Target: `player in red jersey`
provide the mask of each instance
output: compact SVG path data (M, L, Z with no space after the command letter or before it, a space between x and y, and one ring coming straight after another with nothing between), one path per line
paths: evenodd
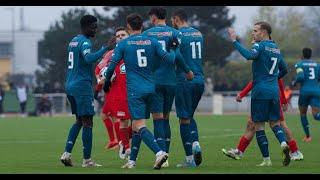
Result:
M129 142L131 131L131 127L129 127L129 119L131 118L129 113L127 100L126 81L126 74L124 62L122 59L119 64L118 64L112 77L112 81L111 85L109 89L105 94L105 100L102 111L101 115L105 125L108 131L109 139L110 141L106 148L112 148L118 145L120 146L119 153L120 158L125 159L130 153L130 146ZM102 88L104 83L104 79L101 75L105 68L112 56L113 50L105 54L102 61L97 65L95 72L97 77L98 83L96 87L96 95ZM115 39L116 43L123 39L127 38L129 35L124 27L117 27L116 30ZM116 132L117 140L115 138L113 128ZM114 125L112 125L112 121L114 121Z
M291 151L291 159L294 160L303 160L303 155L299 150L295 140L291 131L288 127L286 123L284 118L283 111L284 110L285 112L286 111L288 107L288 103L285 97L284 90L283 80L282 79L278 80L278 81L280 97L280 103L283 107L282 111L282 108L280 108L280 123L286 134L287 139L289 147ZM234 159L238 160L242 158L246 148L248 147L251 141L255 134L255 129L254 124L250 117L249 116L245 133L241 136L240 140L236 149L231 148L230 150L222 149L222 151L225 155ZM247 86L237 95L236 100L237 102L241 102L243 97L245 97L251 90L253 86L253 82L252 81L247 84Z

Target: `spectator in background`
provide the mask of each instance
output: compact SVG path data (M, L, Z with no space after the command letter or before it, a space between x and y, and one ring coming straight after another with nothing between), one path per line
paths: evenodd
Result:
M3 111L4 113L3 104L4 100L5 92L1 84L0 85L0 117L4 117Z
M25 84L21 83L19 83L19 84L16 88L16 92L17 96L20 106L20 112L22 117L25 117L26 115L26 108L27 98L28 88Z
M52 114L52 103L49 98L46 94L43 94L40 100L37 104L37 109L36 107L37 115L44 116L42 115L46 116L50 116L51 118Z
M213 85L212 80L210 77L206 79L205 87L204 96L212 96L213 94Z

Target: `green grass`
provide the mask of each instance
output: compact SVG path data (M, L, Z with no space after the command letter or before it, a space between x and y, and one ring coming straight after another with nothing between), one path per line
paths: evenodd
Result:
M184 152L180 138L178 122L175 117L171 117L172 141L169 162L171 167L157 171L152 169L155 157L147 147L142 143L136 169L126 170L120 168L125 162L118 158L118 152L114 150L105 150L104 147L107 141L106 134L102 121L96 116L94 122L94 135L92 155L93 159L102 164L104 167L87 169L80 167L82 160L81 133L79 136L73 151L73 160L76 166L74 167L64 167L59 160L60 156L64 149L65 142L69 128L73 122L73 117L60 117L46 118L42 117L14 118L6 118L0 119L0 152L1 156L0 167L0 173L60 173L67 173L71 174L76 173L119 173L123 174L140 173L180 173L178 174L192 173L196 174L203 173L221 173L225 174L244 173L320 173L319 153L320 151L320 124L309 117L313 139L311 143L306 143L302 142L303 132L300 125L299 116L295 115L287 115L287 124L292 130L299 146L305 157L304 161L292 162L289 167L282 167L280 146L269 127L267 127L267 135L269 142L269 149L273 167L255 167L262 159L255 138L247 150L243 159L238 161L233 160L226 157L221 153L221 148L228 148L236 146L240 136L246 127L247 115L225 115L223 116L196 116L200 133L200 141L203 151L203 162L200 167L193 169L180 169L175 167L176 164L181 162L184 157ZM152 121L148 120L148 126L152 131Z

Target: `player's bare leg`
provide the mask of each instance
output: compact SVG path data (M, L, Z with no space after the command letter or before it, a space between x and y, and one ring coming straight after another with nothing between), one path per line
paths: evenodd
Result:
M309 124L307 118L307 113L308 107L299 106L300 116L301 123L305 134L305 137L303 139L304 142L311 142L312 139L309 128Z
M246 129L244 133L241 137L238 144L237 148L233 149L232 147L230 150L222 149L223 154L227 155L226 156L236 160L240 160L243 156L243 154L245 151L245 150L249 145L255 134L255 129L253 121L252 121L250 117L247 122L247 124Z

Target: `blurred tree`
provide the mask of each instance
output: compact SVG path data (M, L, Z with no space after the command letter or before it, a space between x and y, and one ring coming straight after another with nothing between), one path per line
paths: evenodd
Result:
M69 42L74 36L80 32L79 22L82 16L88 13L84 8L76 8L63 13L61 17L61 20L57 21L45 32L43 40L39 42L39 60L42 70L36 72L37 84L47 84L51 85L58 81L62 86L64 83L66 74L67 50L67 46ZM232 44L222 37L225 32L225 28L231 26L235 19L234 15L231 19L228 14L229 10L226 6L181 6L178 8L182 8L188 13L191 25L200 30L203 34L205 41L204 60L207 66L205 69L207 74L213 75L212 70L213 65L223 66L226 62L225 60L232 50ZM114 29L118 26L126 26L126 16L131 13L135 12L141 14L145 20L144 25L144 29L150 28L151 26L148 15L148 13L151 7L141 6L107 6L103 9L107 12L102 14L94 10L93 13L98 19L98 32L95 39L93 41L93 48L96 49L109 40L114 32ZM170 26L170 15L178 7L174 6L167 6L168 15L167 22Z
M309 34L309 38L308 39L309 43L307 46L313 49L313 57L320 57L320 45L319 47L320 41L320 7L318 6L309 6L305 9L305 13L309 14L306 17L305 24L304 28L305 28L307 33Z
M277 42L284 56L290 58L296 58L294 59L300 58L301 54L301 50L304 46L308 45L309 41L310 33L307 33L305 27L304 29L305 23L305 17L303 13L299 11L296 7L290 7L283 11L280 11L277 7L267 6L261 6L258 10L257 14L253 16L252 20L252 24L253 24L259 21L265 21L269 23L272 27L272 31L271 38ZM251 46L252 36L251 34L252 30L252 26L247 29L245 36L247 46Z

